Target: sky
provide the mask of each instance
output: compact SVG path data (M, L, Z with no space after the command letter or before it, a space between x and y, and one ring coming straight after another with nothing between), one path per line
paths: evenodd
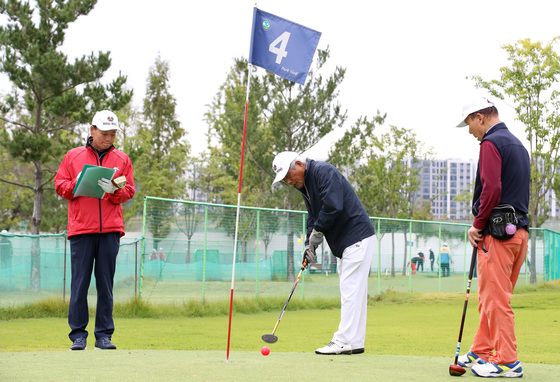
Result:
M475 88L470 76L480 75L485 79L499 78L499 67L507 65L506 55L502 46L524 38L547 43L556 35L560 35L557 18L560 13L560 3L541 0L438 0L331 1L307 0L262 0L257 2L242 0L187 1L165 0L100 0L90 14L81 17L70 26L62 49L72 58L99 51L111 51L112 66L104 78L107 83L120 72L128 76L128 86L134 90L134 106L141 108L149 70L158 55L170 64L170 88L177 101L177 117L187 131L194 154L204 149L207 126L202 117L226 76L235 57L248 57L253 9L255 5L260 9L322 32L318 49L330 48L329 73L337 66L346 67L346 77L341 86L339 100L350 116L345 129L360 116L374 116L378 110L387 114L386 124L412 129L426 149L430 148L437 159L476 159L478 155L478 142L468 134L467 128L455 128L461 117L462 105L474 97L485 94ZM501 118L519 138L525 138L524 127L515 120L511 105L496 101ZM324 157L335 139L344 132L340 129L311 149L312 156ZM0 94L8 90L7 81L0 82Z

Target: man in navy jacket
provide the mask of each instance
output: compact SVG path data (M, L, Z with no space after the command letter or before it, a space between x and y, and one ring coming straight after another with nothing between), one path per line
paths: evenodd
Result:
M330 355L341 354L358 354L364 352L364 347L366 328L368 288L368 279L374 247L374 228L363 206L349 183L334 166L329 163L305 159L295 152L287 151L277 154L273 162L273 169L276 175L273 183L273 187L281 182L292 186L301 192L308 211L306 245L303 262L304 266L315 261L315 250L325 238L334 256L338 258L338 269L340 281L341 309L341 319L337 330L328 344L314 351L318 354Z

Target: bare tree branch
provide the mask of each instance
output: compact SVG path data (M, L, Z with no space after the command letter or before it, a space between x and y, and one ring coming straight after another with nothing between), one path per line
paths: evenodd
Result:
M34 191L34 187L11 181L6 179L0 178L0 182L1 182L12 185L20 187L29 189L33 191Z
M29 131L33 131L31 126L29 126L25 124L19 122L13 121L4 117L1 117L0 115L0 120L2 120L6 122L7 123L22 127Z

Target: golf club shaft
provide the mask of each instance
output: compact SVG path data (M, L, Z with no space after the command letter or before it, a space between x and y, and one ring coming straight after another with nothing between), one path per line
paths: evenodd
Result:
M296 277L296 279L289 295L283 307L276 324L272 332L272 335L274 335L277 329L285 311L292 296L299 282L302 273L305 268L303 265Z
M461 344L464 325L470 292L474 272L474 268L476 263L477 247L473 247L473 249L469 271L468 278L466 293L463 309L460 327L458 338L458 340L454 362L455 366L457 364L460 351Z

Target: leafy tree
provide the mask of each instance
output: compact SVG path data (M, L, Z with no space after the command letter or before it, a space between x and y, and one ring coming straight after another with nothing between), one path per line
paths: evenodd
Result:
M0 177L1 182L33 191L33 209L31 219L31 232L36 235L40 231L43 214L43 194L47 185L51 184L57 165L65 151L76 142L75 128L78 124L87 122L96 110L104 108L118 109L130 101L132 93L124 88L126 77L119 76L107 86L103 86L99 81L110 66L111 62L108 52L93 53L70 62L65 54L60 51L68 26L80 16L88 14L95 6L96 0L78 0L58 1L40 0L33 3L15 0L0 1L0 14L8 19L5 25L0 26L0 73L6 74L14 89L0 104L0 117L6 124L8 139L2 142L14 160L32 165L34 170L34 177L26 179L18 178L17 182L9 182L5 174ZM40 250L38 240L34 240L32 247L32 288L39 288Z
M463 203L467 205L468 206L472 204L474 187L475 185L475 181L473 180L470 185L470 186L466 188L455 196L455 201L459 203Z
M16 182L19 174L19 178L32 175L32 170L30 166L17 162L11 158L5 147L0 144L0 173L5 180L0 189L0 229L10 229L19 226L20 223L24 223L22 220L25 212L29 213L30 207L27 202L34 197L31 188L26 189L10 185ZM7 131L0 129L0 141L7 141ZM2 121L0 121L0 126L2 125Z
M486 89L495 97L508 101L515 109L517 119L525 125L526 138L529 142L529 152L531 160L531 196L529 204L529 214L532 227L539 227L546 221L550 207L546 199L547 195L559 178L560 162L560 90L558 86L560 78L560 57L554 49L560 38L556 37L546 44L525 39L504 46L509 64L500 68L500 79L484 80L479 76L472 77L477 87ZM536 236L532 235L529 267L531 284L536 282Z
M271 212L267 211L260 214L260 220L259 218L260 226L260 231L261 239L265 247L265 259L268 255L268 247L270 244L274 235L278 231L280 224L281 214L277 212Z
M251 79L250 102L247 127L246 160L243 175L243 202L250 205L278 207L288 209L299 208L303 206L300 195L284 189L272 195L270 188L272 177L271 165L274 155L278 152L287 150L304 152L335 128L341 126L347 117L337 102L338 88L344 78L345 70L338 67L330 74L323 76L324 66L329 57L329 50L318 50L316 67L310 71L305 85L298 85L269 73L262 75L253 75ZM236 203L237 183L240 159L247 76L247 62L243 59L237 59L206 114L212 137L216 143L211 146L211 155L219 155L221 160L218 168L211 171L224 186L223 201L232 204ZM288 277L293 279L293 247L294 233L300 232L300 228L289 224L287 229L288 267ZM240 226L247 227L251 232L240 232L240 237L248 240L254 232L254 226L245 221Z
M416 208L422 205L413 202L414 194L418 190L420 181L418 167L414 165L423 154L415 135L411 130L390 125L388 133L376 134L375 128L384 123L385 117L378 112L376 116L372 118L361 117L336 145L333 151L333 162L346 169L359 197L369 214L374 216L406 219L420 217ZM407 225L396 222L388 226L392 239L391 275L395 277L394 233L404 229L404 239L407 243ZM403 272L405 272L407 260L406 245L403 261ZM425 212L425 208L419 211Z
M127 138L128 150L135 169L135 179L138 189L138 193L131 211L133 213L141 208L144 196L154 196L166 198L182 198L186 192L185 170L190 149L189 145L185 140L185 132L176 116L176 101L170 90L169 80L170 74L169 64L157 56L153 67L149 71L146 94L143 105L143 111L136 136ZM153 208L150 209L147 218L148 227L154 238L153 248L157 249L159 241L170 234L173 211L171 203L151 202Z
M175 220L175 224L179 231L183 233L187 238L187 251L185 259L185 263L190 263L191 259L191 254L192 238L197 229L198 225L203 222L203 207L192 204L181 203L176 206L174 214Z

